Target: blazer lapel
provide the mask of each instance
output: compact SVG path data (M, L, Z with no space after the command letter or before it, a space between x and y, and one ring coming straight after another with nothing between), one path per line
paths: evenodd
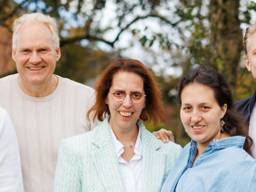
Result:
M114 146L111 134L109 129L110 129L109 125L107 120L106 120L100 124L95 131L95 134L93 139L92 156L96 169L97 172L99 176L99 183L102 183L104 187L105 191L119 192L124 191L124 189L120 175L120 173L118 167L118 161L114 150Z
M147 130L145 128L143 125L139 125L141 126L141 135L143 151L144 167L144 187L145 191L149 192L152 191L160 191L161 185L163 183L159 182L159 180L163 180L163 178L165 171L165 163L164 165L165 160L163 155L159 155L159 151L161 148L161 142L159 141Z

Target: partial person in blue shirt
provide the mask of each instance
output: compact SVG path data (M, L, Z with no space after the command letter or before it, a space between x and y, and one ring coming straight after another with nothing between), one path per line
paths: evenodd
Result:
M180 117L186 132L192 141L185 146L178 159L175 168L169 174L162 188L162 192L251 192L256 190L256 161L250 156L250 148L252 144L252 140L248 135L248 130L237 112L234 110L231 92L223 76L218 73L214 70L205 66L199 66L191 71L181 79L178 91L178 97L181 105L180 110Z

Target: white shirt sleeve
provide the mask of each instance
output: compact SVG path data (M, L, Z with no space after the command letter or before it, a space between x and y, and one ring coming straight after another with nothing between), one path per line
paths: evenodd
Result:
M21 170L19 151L16 135L15 130L12 123L10 118L6 111L0 108L0 191L3 192L23 192L23 188Z

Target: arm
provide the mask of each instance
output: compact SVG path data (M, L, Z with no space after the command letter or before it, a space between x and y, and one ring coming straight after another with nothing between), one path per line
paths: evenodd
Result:
M23 186L22 182L21 169L19 151L18 147L17 140L14 128L9 116L6 112L0 109L0 191L3 192L19 192L23 191Z
M81 168L79 160L76 155L75 152L70 149L68 144L65 143L65 140L61 145L59 152L55 176L55 181L54 192L80 192L82 191L81 187L81 183L80 180L81 176L80 171L81 173Z

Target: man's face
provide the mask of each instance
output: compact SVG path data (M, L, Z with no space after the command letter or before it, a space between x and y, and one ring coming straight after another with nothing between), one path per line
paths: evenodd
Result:
M249 71L251 72L254 79L256 79L256 33L253 34L249 36L248 35L247 44L247 51L246 62L246 66L248 70Z
M17 39L16 46L12 51L12 56L16 64L17 70L20 76L22 83L26 86L41 86L45 85L50 82L53 76L53 73L55 69L57 60L60 58L60 49L55 47L51 31L45 24L39 23L27 23L22 26L19 30L17 35Z

